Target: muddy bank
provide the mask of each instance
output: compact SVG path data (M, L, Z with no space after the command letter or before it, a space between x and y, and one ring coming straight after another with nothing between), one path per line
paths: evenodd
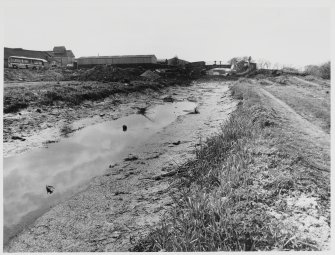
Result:
M138 112L138 108L149 107L153 104L162 103L164 97L174 93L180 85L189 86L189 83L181 83L165 84L147 81L145 82L136 81L134 86L127 86L117 83L110 84L98 82L72 82L50 83L34 83L27 86L24 84L5 87L5 98L14 103L15 108L20 101L12 98L24 97L24 100L29 101L29 105L25 105L26 108L14 113L5 113L3 118L4 124L4 130L3 134L4 144L4 155L5 157L28 150L29 148L38 146L42 141L46 144L59 140L60 137L68 134L87 125L103 121L117 119L122 115L126 115ZM82 122L74 122L80 120Z
M168 182L165 177L178 165L190 158L194 157L193 151L200 137L204 138L217 131L223 120L227 119L236 104L229 98L227 83L214 83L196 84L191 87L173 88L166 88L163 94L155 93L148 95L141 93L134 95L137 99L136 105L132 104L130 99L118 106L120 113L137 113L139 105L147 106L148 100L153 104L164 104L164 98L168 95L182 102L191 101L198 105L198 114L192 114L188 112L179 116L176 120L153 135L140 145L133 146L126 152L134 156L127 156L116 162L106 162L100 173L104 172L104 175L97 176L80 188L81 192L77 193L68 200L54 207L40 218L30 227L14 238L5 249L11 251L125 251L137 240L148 231L147 226L157 223L166 209L171 203L168 193ZM77 128L112 119L115 115L110 114L113 101L108 100L89 109L93 112L88 113L87 108L80 110L76 109L76 114L91 114L92 118L85 118L77 122L72 122L73 127ZM28 140L19 142L24 144ZM28 144L26 148L32 148ZM87 120L91 121L88 125Z

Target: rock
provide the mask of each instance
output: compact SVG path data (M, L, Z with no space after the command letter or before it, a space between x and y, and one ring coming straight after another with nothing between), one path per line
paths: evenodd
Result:
M105 114L103 113L101 113L100 116L101 117L105 116Z
M178 141L176 142L171 143L174 145L178 145L182 142Z
M36 112L41 113L43 111L40 109L36 109Z
M123 130L124 132L127 131L127 126L125 125L123 125Z

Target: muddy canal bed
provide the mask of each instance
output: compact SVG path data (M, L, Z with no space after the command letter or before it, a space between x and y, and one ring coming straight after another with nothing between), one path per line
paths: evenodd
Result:
M190 87L176 87L167 89L164 93L139 94L129 95L118 107L108 104L116 99L108 99L87 110L85 117L74 121L69 119L67 123L73 132L69 133L64 137L59 129L59 122L47 131L41 130L30 136L34 142L24 141L13 141L24 145L15 150L13 145L4 146L8 156L4 160L4 239L7 251L125 251L130 247L131 243L149 230L148 226L152 226L157 223L171 202L167 193L168 183L165 178L158 180L152 177L171 171L178 165L193 157L195 146L202 140L214 133L233 110L236 104L230 97L228 83L209 82L194 84ZM147 106L151 102L145 115L135 114L140 106ZM53 194L46 194L45 185L52 185L56 188ZM175 102L164 102L163 98L169 95L174 98ZM22 230L22 232L8 243L8 239ZM49 140L60 141L55 143L44 143ZM122 126L127 125L127 130L123 131ZM193 114L196 106L199 113Z

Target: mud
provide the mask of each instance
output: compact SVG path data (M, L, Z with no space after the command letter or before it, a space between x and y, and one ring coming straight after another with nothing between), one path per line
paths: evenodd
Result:
M167 208L172 205L168 193L169 189L167 173L187 160L194 157L194 149L200 141L217 131L220 125L235 108L236 103L231 99L228 90L228 82L208 82L195 84L190 87L171 87L159 92L137 93L132 93L127 96L123 95L115 95L100 102L88 102L75 108L64 109L60 108L42 109L42 114L30 108L20 114L5 117L10 118L24 118L29 127L16 133L20 136L25 137L26 141L10 140L4 143L4 151L5 157L17 155L41 147L53 146L54 141L70 139L75 131L125 116L137 113L139 107L154 107L158 105L171 104L164 102L163 97L172 96L176 102L184 102L191 101L196 104L199 114L181 114L171 123L157 131L139 144L132 146L126 151L127 155L122 160L109 158L99 169L91 168L94 178L90 177L68 193L57 200L53 201L49 199L44 208L37 209L24 224L23 231L11 240L4 250L9 251L127 251L133 243L149 231L149 227L157 224ZM59 192L57 188L52 196L56 197ZM125 160L130 157L134 160ZM130 124L127 131L131 129ZM44 183L40 185L45 187Z

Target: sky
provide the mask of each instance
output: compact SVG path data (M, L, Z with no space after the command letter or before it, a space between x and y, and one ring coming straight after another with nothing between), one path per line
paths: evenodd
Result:
M254 60L265 59L274 64L301 67L310 64L320 64L331 59L330 44L331 37L330 30L331 23L329 7L321 1L265 1L173 0L168 1L146 0L135 0L111 1L97 0L93 1L61 0L56 1L46 0L12 0L5 2L3 23L4 29L4 46L21 48L33 50L51 50L55 46L63 46L72 50L76 57L87 56L147 54L155 54L158 59L170 58L175 56L190 61L219 61L226 62L233 57L240 56L251 56Z

